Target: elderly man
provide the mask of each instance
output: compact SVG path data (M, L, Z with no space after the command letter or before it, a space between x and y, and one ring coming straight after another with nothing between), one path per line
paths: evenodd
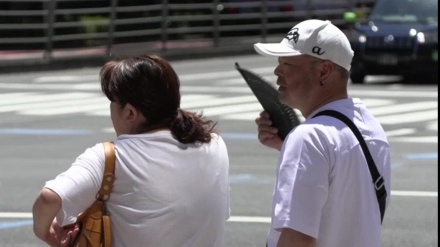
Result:
M278 57L278 64L274 72L276 76L280 101L285 104L300 111L306 120L290 132L284 142L279 138L267 112L262 112L257 119L259 141L266 146L280 150L272 206L272 223L268 238L268 247L303 247L307 246L330 247L380 247L381 222L385 208L389 203L391 171L390 166L390 148L384 130L360 99L348 97L347 86L353 53L348 40L342 31L329 21L315 20L306 20L293 27L281 43L255 44L254 49L262 55ZM328 115L329 111L348 118L360 132L358 139L350 127L335 115ZM372 159L366 158L370 152ZM364 140L366 145L362 148Z

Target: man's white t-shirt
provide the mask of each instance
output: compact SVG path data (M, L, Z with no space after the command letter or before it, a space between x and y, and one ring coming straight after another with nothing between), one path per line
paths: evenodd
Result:
M229 163L226 145L220 136L214 134L211 143L198 145L179 143L172 135L170 131L158 131L160 132L135 135L121 135L115 142L116 162L114 187L107 205L112 221L112 246L119 247L149 246L154 247L223 247L224 231L226 220L230 217L228 176ZM94 200L102 180L105 156L102 143L88 149L79 156L67 171L59 175L53 180L46 182L45 186L58 194L62 200L62 208L57 216L58 222L62 225L74 223L78 214L86 209Z
M353 120L365 140L380 174L384 177L387 194L387 206L390 198L390 176L391 172L389 144L384 131L379 123L366 108L359 99L345 99L330 103L316 110L304 123L300 125L289 134L284 143L278 160L277 175L273 199L272 212L272 224L268 239L268 247L276 247L282 228L290 228L313 237L317 239L317 247L380 247L381 226L380 211L371 175L361 147L355 136L345 123L333 117L328 116L312 117L319 112L325 110L336 110Z

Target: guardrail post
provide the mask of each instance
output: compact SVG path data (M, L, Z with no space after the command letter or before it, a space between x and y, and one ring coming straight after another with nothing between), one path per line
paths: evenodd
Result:
M167 45L166 43L168 40L168 21L169 11L168 4L168 0L162 0L162 6L163 4L162 11L162 27L161 40L162 44L161 48L163 52L164 51L167 49Z
M49 62L52 58L53 41L54 31L55 14L56 6L56 1L54 0L49 0L45 5L47 12L45 16L45 22L47 23L46 34L47 40L43 57L43 59L47 59Z
M116 9L118 5L118 0L112 0L111 3L110 15L109 17L110 21L109 25L108 36L106 52L106 56L109 56L110 54L114 39L115 24L116 18Z
M262 0L262 7L261 5L262 11L261 10L262 15L261 22L262 27L261 30L261 34L262 42L266 42L267 35L268 31L267 32L268 14L268 5L267 0Z
M214 0L213 3L213 10L214 14L213 25L213 35L214 47L218 47L219 46L220 38L219 28L220 26L220 12L224 6L220 5L220 0Z
M306 8L307 12L306 17L307 19L311 19L312 17L312 10L313 12L312 8L313 0L307 0L306 3Z

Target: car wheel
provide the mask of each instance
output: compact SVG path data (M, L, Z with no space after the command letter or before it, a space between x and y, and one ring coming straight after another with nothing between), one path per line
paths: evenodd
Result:
M367 73L362 63L358 61L354 60L350 71L350 78L353 84L360 84L364 83L364 80Z
M350 72L350 78L353 84L360 84L364 83L364 81L366 74L363 70L359 69L355 69Z

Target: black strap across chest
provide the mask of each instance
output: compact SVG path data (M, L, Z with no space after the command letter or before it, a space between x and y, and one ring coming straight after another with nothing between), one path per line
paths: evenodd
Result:
M384 179L383 178L378 171L367 145L360 132L353 122L349 118L343 114L337 111L331 110L325 110L320 112L313 116L313 118L319 116L330 116L338 119L346 124L352 131L358 140L361 146L367 162L373 181L375 190L379 205L381 216L381 223L384 217L386 200L387 194L385 187Z

